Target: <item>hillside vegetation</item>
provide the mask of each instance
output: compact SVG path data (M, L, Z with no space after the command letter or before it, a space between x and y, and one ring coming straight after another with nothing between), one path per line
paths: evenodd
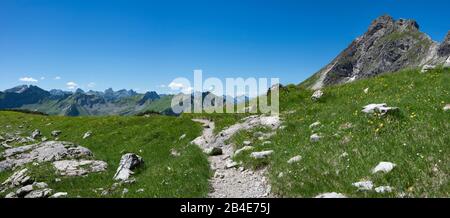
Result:
M321 193L336 192L352 197L450 197L450 148L449 123L450 111L444 111L443 107L450 102L450 70L447 68L421 73L417 70L407 70L337 86L331 86L323 89L324 96L317 102L311 100L312 91L292 84L282 89L280 96L283 125L271 139L260 141L257 136L264 132L264 128L240 132L231 139L237 149L243 147L244 141L252 141L255 149L242 152L233 159L252 169L268 165L269 178L274 194L286 197L313 197ZM383 116L369 115L361 112L362 107L372 103L385 103L389 106L399 107L399 112ZM389 193L377 193L373 191L360 191L351 184L360 181L373 181L374 187L383 186L391 186L394 190ZM391 162L397 165L391 172L371 174L371 170L379 163L384 161ZM250 157L250 152L271 150L275 151L268 159L256 160ZM228 121L227 115L214 115L209 117L219 126L224 126L223 121ZM317 142L310 141L310 137L314 132L323 137ZM286 161L297 155L301 155L301 160L290 164ZM314 128L310 128L311 124L318 121L322 124Z
M0 111L0 136L9 133L29 136L33 130L38 129L42 132L42 136L52 140L56 139L50 135L52 130L62 130L57 140L73 142L88 148L93 152L95 159L107 162L108 167L106 172L93 173L80 177L72 177L56 176L55 170L51 164L42 163L38 165L29 164L20 168L26 167L30 170L36 181L46 182L50 188L59 192L67 192L69 197L204 197L208 192L208 180L210 172L206 157L197 146L189 145L191 141L201 133L201 127L189 119L164 116L136 117L121 117L117 116L103 117L67 117L34 115L15 112ZM110 189L116 181L113 180L113 176L118 166L121 156L128 151L142 156L145 162L143 167L138 169L134 177L137 181L132 184L125 184L106 195L102 195L102 190ZM14 172L12 170L0 172L0 182L2 182ZM83 134L88 131L92 131L92 137L83 139ZM175 149L181 155L177 156L171 155L171 149ZM128 193L122 194L124 188L129 189ZM0 197L6 195L8 192L0 193ZM0 148L0 153L5 149ZM54 180L58 178L60 182Z

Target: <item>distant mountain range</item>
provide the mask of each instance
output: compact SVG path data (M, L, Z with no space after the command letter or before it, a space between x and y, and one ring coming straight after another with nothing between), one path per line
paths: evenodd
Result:
M172 114L170 110L170 105L173 95L160 95L153 91L140 94L132 90L124 90L115 91L109 88L103 92L97 91L90 91L86 92L80 89L72 92L54 89L47 91L42 89L37 86L29 85L22 85L0 92L0 109L24 109L42 112L47 114L56 115L76 116L85 115L131 115L146 111L153 111L165 114Z
M402 19L394 20L390 15L383 15L374 20L369 27L366 33L356 39L332 61L318 72L302 83L303 86L314 89L319 89L324 86L345 83L364 78L372 77L383 73L394 72L403 69L422 67L426 65L432 68L441 65L448 67L450 66L450 30L442 43L435 42L426 34L420 31L418 23L414 20Z
M0 92L0 109L23 109L31 111L36 111L51 115L78 116L126 115L144 114L149 112L167 115L177 115L172 111L171 106L172 99L176 95L167 95L161 94L151 91L141 94L131 90L124 89L116 91L110 88L104 91L85 91L78 89L73 92L54 89L47 91L37 86L31 85L22 85ZM233 103L249 102L248 96L240 96L235 98L231 98ZM220 97L213 95L214 97L225 103L226 97L224 96ZM203 101L207 95L212 93L204 91L201 95ZM193 92L192 95L191 105L194 105Z

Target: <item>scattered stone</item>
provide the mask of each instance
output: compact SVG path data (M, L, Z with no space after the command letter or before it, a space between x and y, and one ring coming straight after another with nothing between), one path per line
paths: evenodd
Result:
M389 162L380 162L372 171L373 175L374 174L378 172L382 172L387 173L391 171L396 165L396 164Z
M444 111L446 111L450 110L450 104L446 104L443 108Z
M328 193L323 193L316 196L314 197L317 198L347 198L346 196L340 193L332 192Z
M251 153L250 156L251 157L255 159L261 159L266 158L272 154L273 152L273 150L267 150L269 151L253 152Z
M137 193L141 193L144 192L144 189L141 188L141 189L136 190Z
M16 190L16 196L20 198L23 197L32 191L34 190L33 185L27 185L25 186L24 186Z
M424 65L421 70L421 73L425 73L435 68L435 66L431 65Z
M206 149L205 150L204 152L210 156L222 155L223 154L223 150L219 147L210 147Z
M369 90L369 88L366 88L363 90L365 94L367 94Z
M320 90L316 90L311 97L312 100L315 101L319 100L323 95L324 93Z
M287 161L288 164L292 164L300 161L302 158L300 155L296 155L298 156L295 156L291 158Z
M2 183L1 186L5 188L12 188L25 185L30 184L33 182L31 178L28 174L28 170L29 169L25 168L24 169L14 172L11 176Z
M57 161L53 162L53 166L57 169L57 173L60 175L65 176L80 176L85 175L89 173L106 171L107 167L107 163L103 161L93 160L60 160L62 161Z
M63 181L59 178L55 178L54 181L56 182L60 182Z
M353 124L349 122L345 123L339 126L340 131L341 130L345 130L349 129L353 127Z
M11 192L9 193L4 197L7 198L17 198L17 196L15 192Z
M175 149L175 148L172 148L170 151L171 156L176 157L178 157L182 154Z
M313 123L309 126L310 129L314 129L320 126L322 124L318 121L317 121Z
M47 141L48 140L47 137L42 137L41 140L43 142Z
M372 181L359 181L361 182L356 182L351 184L359 189L357 190L363 191L372 190L373 186L373 185Z
M63 132L59 130L55 130L51 132L51 134L53 137L57 137Z
M68 196L68 193L66 192L58 192L50 196L50 198L64 198Z
M265 141L261 144L264 145L271 144L273 142L269 141Z
M251 150L255 148L252 146L245 146L235 151L234 156L236 156L241 153L241 152Z
M375 188L375 192L380 193L387 193L392 192L393 188L392 190L392 187L388 186L380 186Z
M362 112L370 114L375 113L379 113L380 115L384 115L391 112L397 111L400 109L397 107L387 107L387 105L386 103L383 103L379 104L371 104L364 106Z
M184 139L186 136L186 134L184 134L180 136L179 139L180 140Z
M90 131L86 132L83 136L83 139L85 139L91 136L92 135L92 131Z
M119 166L114 176L115 181L116 180L126 180L133 174L132 170L138 167L144 163L142 157L132 153L127 153L122 156L120 161Z
M70 142L49 141L36 144L28 145L17 147L12 148L5 150L2 154L6 159L0 162L0 172L14 167L21 166L28 163L35 162L39 163L44 162L51 162L60 160L65 159L74 159L79 158L88 157L92 156L92 152L88 149Z
M36 190L34 190L32 191L26 195L25 194L25 198L44 198L49 197L52 192L52 190L48 188L44 188L46 189Z
M238 163L231 160L227 160L225 168L227 169L237 167L239 164Z
M310 141L313 142L317 142L323 137L316 133L310 136Z
M48 187L48 184L44 182L34 182L33 185L33 187L35 187L39 189L43 189Z
M31 138L35 139L41 136L41 134L40 130L37 129L33 131L31 135Z
M250 141L243 141L243 145L246 146L248 146L252 144L252 142Z
M128 193L130 191L126 188L124 188L122 192L122 195L124 195Z
M282 178L284 175L283 171L282 173L281 171L278 175L278 178Z

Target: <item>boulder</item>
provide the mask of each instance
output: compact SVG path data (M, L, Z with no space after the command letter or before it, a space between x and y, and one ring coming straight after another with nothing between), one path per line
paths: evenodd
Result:
M323 193L316 196L314 197L317 198L347 198L346 196L340 193L332 192L328 193Z
M372 190L373 186L373 182L371 181L362 181L358 182L352 183L353 186L358 188L358 190L363 191Z
M255 148L252 146L245 146L235 151L234 156L236 156L241 153L241 152L251 150Z
M380 193L387 193L392 192L393 188L389 186L380 186L375 188L375 192Z
M316 133L310 136L310 141L313 142L317 142L323 137Z
M320 126L322 124L318 121L317 121L313 123L309 126L310 129L314 129Z
M127 153L122 156L120 161L119 166L114 176L115 181L116 180L128 180L131 175L134 174L132 170L140 166L144 163L142 157L132 153Z
M53 137L57 137L63 132L59 130L55 130L51 132L51 134Z
M269 157L273 152L273 150L267 150L269 151L253 152L251 153L250 156L251 157L255 159L263 159Z
M49 197L52 198L63 198L67 197L68 193L66 192L58 192Z
M29 163L34 162L40 163L43 162L51 162L60 160L65 159L74 159L88 157L92 156L92 152L88 149L70 142L50 141L42 142L42 143L23 146L11 148L4 151L2 154L2 156L7 159L0 161L0 172L9 169Z
M37 129L33 131L31 135L31 138L35 139L41 136L41 134L40 130Z
M182 154L174 148L173 147L170 151L170 155L174 157L178 157Z
M315 101L319 100L323 95L324 93L320 90L316 90L311 97L312 100Z
M13 173L9 178L4 181L1 185L2 188L12 188L22 186L29 184L31 184L33 181L29 175L28 174L28 170L29 169L26 168L22 169Z
M380 162L374 169L373 167L372 173L374 174L378 172L382 172L387 173L391 171L396 165L396 164L389 162Z
M288 164L292 164L300 161L302 158L300 155L296 155L298 156L295 156L291 158L287 161Z
M44 189L36 190L32 191L23 197L28 198L45 198L50 196L52 192L52 189L46 188Z
M398 108L396 107L388 107L386 103L383 103L379 104L371 104L364 106L362 112L369 114L375 113L379 113L380 115L384 115L391 112L396 111L398 111Z
M34 188L33 185L28 185L24 186L16 190L15 195L16 193L16 196L20 198L23 197L32 191L33 191Z
M57 173L60 175L65 176L81 176L89 173L106 171L107 167L107 163L103 161L93 160L59 160L61 161L57 161L53 162L53 166L57 169Z

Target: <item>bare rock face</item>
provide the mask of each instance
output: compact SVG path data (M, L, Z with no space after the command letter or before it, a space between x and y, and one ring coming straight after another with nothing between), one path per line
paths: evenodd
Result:
M129 179L129 177L133 174L132 170L138 167L144 163L142 157L132 153L128 153L122 156L120 161L119 166L114 176L115 181L116 180L120 180L124 181Z
M93 160L60 160L62 161L57 161L53 162L53 166L57 169L57 173L63 176L81 176L89 173L106 171L107 167L107 163L103 161Z
M310 88L319 89L325 86L350 82L358 79L371 77L388 72L394 72L406 68L413 68L422 66L426 64L433 65L443 64L450 54L450 37L448 34L443 43L439 44L435 42L427 35L419 31L419 25L413 20L400 19L394 20L390 15L383 15L374 20L369 27L366 33L356 39L329 64L322 69L313 76Z
M70 142L50 141L37 144L28 145L19 147L11 148L6 150L0 154L6 159L0 162L0 172L14 167L21 166L28 163L35 162L39 163L42 162L51 162L66 159L74 159L79 158L88 157L92 156L92 152L88 149Z
M29 175L28 174L28 169L25 168L15 172L7 179L1 184L2 189L4 188L9 189L7 188L11 188L23 186L29 184L31 184L33 181Z
M391 112L397 111L400 109L396 107L388 107L386 103L382 103L380 104L370 104L363 107L362 112L369 114L376 113L381 114L379 115L384 115Z

